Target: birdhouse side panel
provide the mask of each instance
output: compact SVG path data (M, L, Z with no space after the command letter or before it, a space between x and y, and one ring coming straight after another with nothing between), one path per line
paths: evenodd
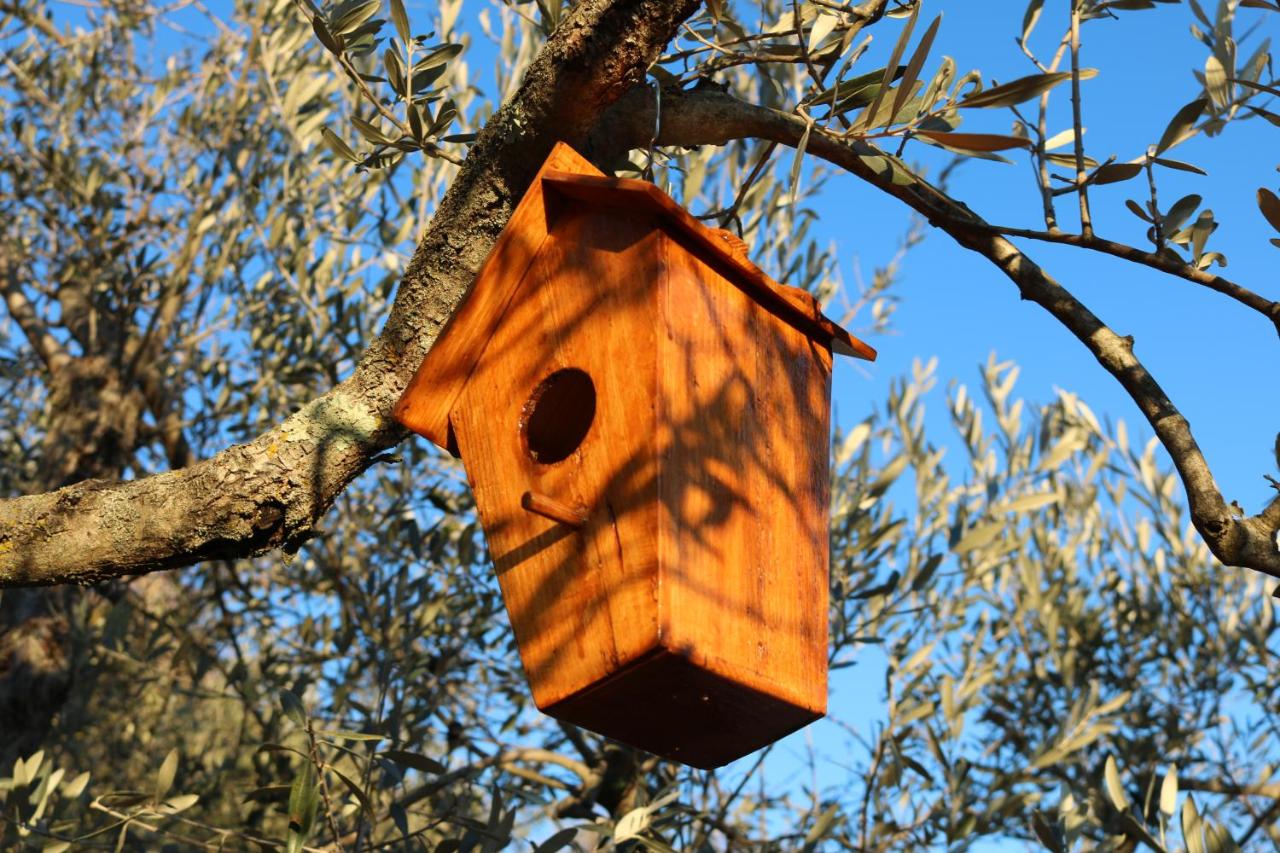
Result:
M660 270L659 237L648 219L565 206L526 276L451 417L536 703L545 708L607 677L657 645L657 470L653 442L657 385L655 313ZM579 528L528 511L520 503L527 492L578 510L586 520Z
M659 442L662 456L661 621L664 645L710 671L818 714L825 712L828 611L828 459L831 351L773 314L725 277L723 270L674 237L665 241L667 262L660 310L663 324L659 371L662 386Z

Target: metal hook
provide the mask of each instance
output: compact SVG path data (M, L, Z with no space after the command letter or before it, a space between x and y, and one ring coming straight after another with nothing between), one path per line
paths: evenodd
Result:
M653 181L654 148L661 129L661 83L655 75L652 83L655 95L655 117L653 133L648 145L646 165L643 174L645 180Z

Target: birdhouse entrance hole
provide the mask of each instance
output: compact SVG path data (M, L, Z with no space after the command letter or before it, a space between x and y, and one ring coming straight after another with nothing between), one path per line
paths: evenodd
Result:
M523 408L521 424L527 450L533 460L542 464L552 464L562 461L573 453L586 437L594 420L596 408L596 394L593 381L587 373L577 368L566 368L551 374L536 387Z

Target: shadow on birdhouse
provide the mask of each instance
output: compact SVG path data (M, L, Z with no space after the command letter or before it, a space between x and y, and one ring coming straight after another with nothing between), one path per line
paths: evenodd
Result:
M740 240L701 225L651 183L606 177L566 145L557 145L535 178L460 307L440 335L395 410L401 423L462 458L536 704L555 717L692 766L713 768L766 745L824 715L827 695L829 416L832 351L872 359L876 353L825 317L809 293L776 284L751 263Z

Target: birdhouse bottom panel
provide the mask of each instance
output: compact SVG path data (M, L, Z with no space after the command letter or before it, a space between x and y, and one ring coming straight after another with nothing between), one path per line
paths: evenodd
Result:
M593 686L542 710L550 715L670 759L705 770L718 767L761 748L818 719L823 715L705 670L679 654L658 649Z

